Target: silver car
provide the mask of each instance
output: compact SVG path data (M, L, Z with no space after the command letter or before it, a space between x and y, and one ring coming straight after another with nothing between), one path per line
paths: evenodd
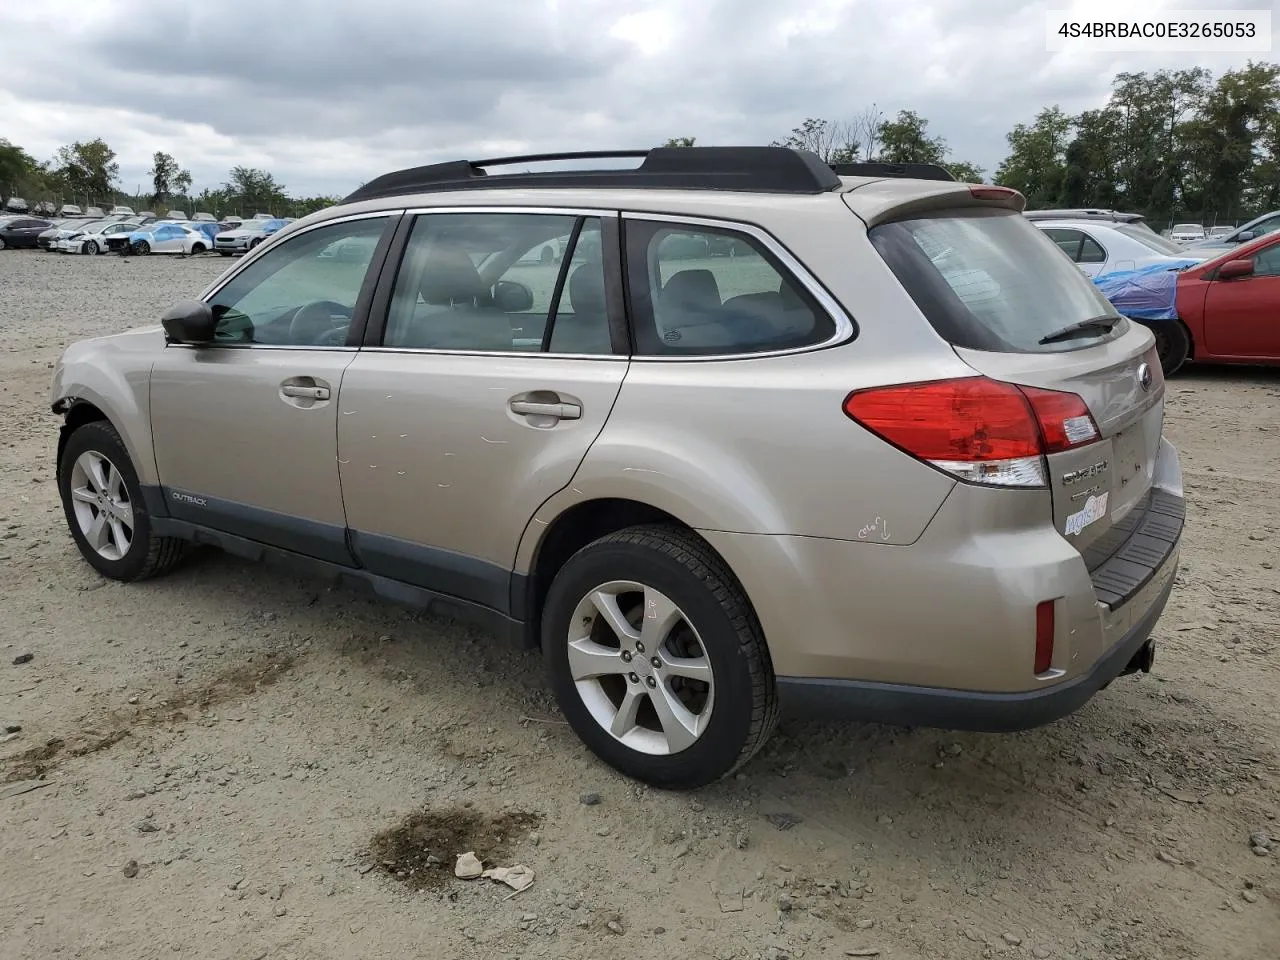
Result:
M1022 213L1023 197L1009 188L958 183L936 168L865 165L842 177L810 153L782 148L655 148L636 169L493 173L504 161L450 163L391 173L265 240L195 299L174 305L157 325L70 346L53 373L51 406L64 418L56 456L68 528L87 563L111 579L135 581L172 570L192 543L214 544L246 558L271 557L395 601L470 617L543 652L549 682L570 725L605 762L652 785L694 787L731 773L762 747L782 713L997 731L1031 728L1073 712L1119 675L1152 666L1151 632L1174 585L1185 509L1178 453L1163 435L1165 387L1149 330L1122 317ZM543 259L541 249L566 237L561 255Z

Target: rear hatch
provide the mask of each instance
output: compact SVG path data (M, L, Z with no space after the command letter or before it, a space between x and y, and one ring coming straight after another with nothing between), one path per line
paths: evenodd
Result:
M1020 387L1058 417L1039 417L1044 434L1059 432L1056 442L1045 442L1045 480L1052 494L1053 523L1094 572L1130 542L1138 522L1152 506L1151 489L1163 426L1164 382L1149 330L1121 316L1050 239L1005 203L986 207L950 205L940 196L938 208L925 211L916 206L903 219L886 215L868 231L874 245L935 329L977 374Z

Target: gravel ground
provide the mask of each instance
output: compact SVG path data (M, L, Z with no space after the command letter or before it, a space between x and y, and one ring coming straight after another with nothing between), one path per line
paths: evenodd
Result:
M478 633L211 552L195 557L169 578L130 587L102 581L78 557L62 521L51 468L57 423L46 407L50 365L70 341L150 322L173 300L194 294L228 264L220 258L91 258L8 251L0 255L0 571L0 725L22 729L0 735L0 956L110 958L648 957L1119 958L1266 958L1280 942L1280 650L1280 555L1280 371L1201 369L1171 382L1168 431L1183 453L1190 502L1182 575L1160 627L1154 674L1120 679L1071 719L1013 737L787 722L767 750L732 780L692 795L656 793L619 778L592 758L559 719L542 682L539 658ZM448 868L467 849L499 865L527 864L536 883L519 895L487 879L455 880ZM1253 852L1251 834L1277 836Z

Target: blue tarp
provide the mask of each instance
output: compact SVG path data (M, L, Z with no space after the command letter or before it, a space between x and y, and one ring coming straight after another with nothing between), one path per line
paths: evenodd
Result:
M1120 314L1136 319L1153 320L1176 319L1176 282L1179 270L1202 262L1196 258L1178 262L1165 262L1133 270L1107 273L1094 278L1094 283Z

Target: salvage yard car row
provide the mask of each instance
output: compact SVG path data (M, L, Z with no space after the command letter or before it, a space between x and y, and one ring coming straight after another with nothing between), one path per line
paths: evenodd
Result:
M95 255L111 252L127 255L144 255L152 253L170 253L190 255L214 251L230 256L247 252L294 219L260 214L247 221L235 216L218 222L208 214L199 214L189 221L181 211L158 219L151 213L135 214L131 211L93 218L77 216L53 220L22 216L0 217L0 249L33 248L57 252Z

